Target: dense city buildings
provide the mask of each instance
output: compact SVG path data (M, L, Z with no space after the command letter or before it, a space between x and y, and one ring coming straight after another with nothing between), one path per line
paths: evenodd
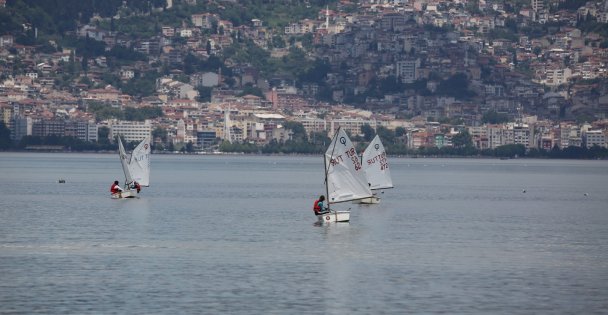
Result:
M596 1L550 0L510 1L491 0L457 1L429 0L338 2L319 8L315 16L278 23L255 17L243 22L202 3L177 0L149 11L130 7L113 8L115 16L95 14L59 38L30 25L0 29L0 117L15 144L25 137L60 136L95 142L120 136L133 142L153 133L156 143L170 148L191 143L196 150L214 149L223 141L261 145L293 139L293 123L301 124L309 138L317 134L332 135L338 125L354 135L364 135L363 128L399 130L399 144L409 148L456 146L451 139L466 131L477 150L492 149L515 143L530 149L607 146L608 82L608 0ZM143 24L156 20L147 31L129 25L136 18ZM175 20L175 11L190 13L188 19ZM10 3L0 9L13 13ZM167 17L159 23L159 15Z

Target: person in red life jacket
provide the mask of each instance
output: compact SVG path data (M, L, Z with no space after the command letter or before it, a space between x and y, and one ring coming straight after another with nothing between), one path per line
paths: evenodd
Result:
M135 181L134 182L134 187L137 191L137 193L140 193L141 187L139 183Z
M136 189L137 193L140 193L141 188L140 184L136 181L133 181L130 186L131 189Z
M325 197L322 195L315 201L313 209L315 215L322 215L329 212L327 208L325 207L324 206Z
M121 196L122 198L121 193L123 190L119 185L119 181L116 180L111 186L110 191L112 195L117 194L118 194L120 198Z

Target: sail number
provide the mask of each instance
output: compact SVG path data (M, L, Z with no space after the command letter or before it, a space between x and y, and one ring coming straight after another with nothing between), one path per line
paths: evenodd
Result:
M343 160L341 155L340 155L336 156L337 157L331 159L330 162L331 166L334 166L340 164Z
M358 157L354 148L355 147L352 147L344 153L348 154L347 155L351 160L352 161L356 171L359 171L362 167Z
M149 154L145 154L143 155L139 155L134 157L136 161L141 161L150 159L149 158Z
M356 171L359 171L362 167L362 166L357 155L355 150L353 146L351 148L345 151L345 153L349 159L350 159L353 164ZM339 164L343 162L343 160L342 155L339 155L334 158L333 157L330 161L331 166L334 166Z
M374 157L367 160L367 164L370 165L377 163L381 164L380 165L380 170L384 170L388 169L388 164L385 151L380 154L375 156Z

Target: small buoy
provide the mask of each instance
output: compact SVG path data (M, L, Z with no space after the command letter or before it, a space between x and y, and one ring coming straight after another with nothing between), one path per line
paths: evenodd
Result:
M588 193L584 193L584 196L588 196Z
M522 189L522 193L526 193L526 192L525 188L523 191Z

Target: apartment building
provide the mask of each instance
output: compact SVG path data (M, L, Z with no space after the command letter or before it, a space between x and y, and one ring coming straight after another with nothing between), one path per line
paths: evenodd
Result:
M152 126L151 121L147 120L143 122L129 121L112 121L108 126L110 129L110 139L114 140L116 136L120 135L124 140L129 142L134 141L141 141L147 136L151 135L152 130Z
M594 146L597 146L601 147L606 148L606 136L603 132L602 130L590 130L583 133L583 144L586 148L590 148Z

